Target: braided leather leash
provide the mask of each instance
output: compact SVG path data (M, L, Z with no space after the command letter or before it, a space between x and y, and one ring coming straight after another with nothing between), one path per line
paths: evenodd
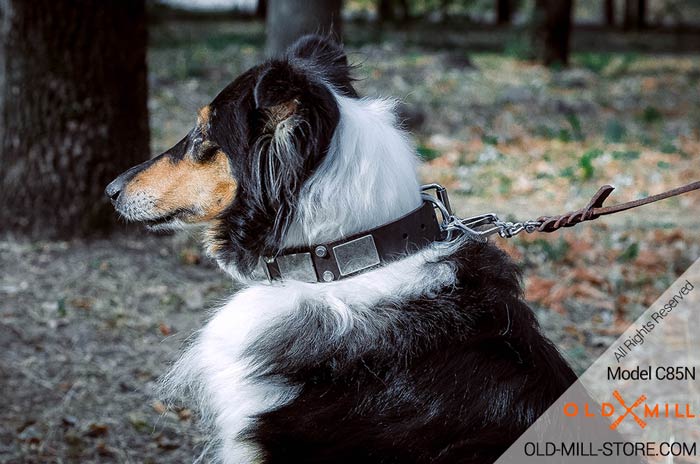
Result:
M584 208L556 216L542 216L535 220L516 222L509 222L499 219L497 215L490 213L464 218L459 218L452 213L448 198L446 189L438 184L430 184L422 187L424 200L431 202L442 217L441 229L446 235L446 240L450 240L456 234L467 234L472 237L483 241L490 235L497 233L504 238L510 238L524 231L529 233L538 232L553 232L563 227L571 227L582 222L596 219L601 216L616 213L696 190L700 190L700 180L657 194L628 202L610 206L602 205L615 188L609 185L601 186ZM436 196L429 195L425 192L432 189L436 190Z
M692 191L700 189L700 180L689 184L654 195L620 204L605 207L602 205L615 188L610 185L603 185L593 196L589 202L584 208L557 216L544 216L537 219L540 224L537 228L537 231L544 232L553 232L562 227L570 227L582 222L596 219L601 216L615 213L627 210Z

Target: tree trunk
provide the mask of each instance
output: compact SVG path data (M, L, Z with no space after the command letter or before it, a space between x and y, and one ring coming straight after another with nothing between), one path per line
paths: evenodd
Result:
M258 0L255 13L256 18L261 19L265 19L267 15L267 0Z
M377 8L378 18L380 23L390 22L394 21L395 17L394 7L393 0L379 0Z
M496 0L496 19L498 25L502 25L509 24L512 18L512 6L513 0Z
M629 30L633 28L636 22L635 18L636 14L635 2L634 0L625 0L624 6L623 29L625 30Z
M411 10L411 5L408 4L408 0L399 0L399 12L400 10L399 20L403 24L409 22L413 17Z
M638 30L644 29L646 26L646 15L647 11L646 4L646 0L637 0L636 22L636 26Z
M271 56L279 56L297 39L303 35L309 33L331 34L339 41L342 37L342 27L341 12L342 0L268 0L266 28L267 32L267 53Z
M536 0L534 17L535 25L535 48L541 61L546 65L567 66L569 61L569 48L572 18L573 0Z
M2 229L48 238L84 235L108 230L117 220L103 192L105 185L119 173L149 156L146 65L146 29L144 0L126 0L118 2L55 0L0 0L0 114L0 222Z
M647 7L646 0L625 0L624 22L623 26L625 30L635 29L640 30L646 27L646 21Z
M604 0L604 12L605 24L609 27L613 27L615 24L615 4L614 0Z
M441 0L440 2L439 11L440 17L440 21L445 22L447 22L449 15L449 9L452 3L452 0Z

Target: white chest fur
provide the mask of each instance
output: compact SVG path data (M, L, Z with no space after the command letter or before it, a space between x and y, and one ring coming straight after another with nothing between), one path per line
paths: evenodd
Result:
M426 268L425 264L452 250L452 246L435 245L422 252L373 271L342 281L325 284L312 284L300 282L286 282L272 285L260 284L245 289L233 296L229 302L219 309L198 335L195 341L175 365L165 380L166 393L178 396L184 395L194 402L204 417L212 424L216 438L214 445L219 447L218 457L225 463L247 463L256 461L256 449L238 437L257 415L294 399L298 386L286 384L282 381L261 381L250 376L256 367L245 353L246 348L274 324L284 323L285 318L292 318L302 305L331 314L334 329L329 337L339 337L352 330L375 331L364 336L381 337L383 332L380 325L371 320L373 307L378 301L390 299L398 302L430 292L451 284L454 279L454 270L447 264Z

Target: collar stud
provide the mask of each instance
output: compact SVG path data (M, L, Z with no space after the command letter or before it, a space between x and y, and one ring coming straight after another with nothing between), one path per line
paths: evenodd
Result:
M326 247L321 245L315 248L315 252L316 256L322 258L327 256L328 252Z

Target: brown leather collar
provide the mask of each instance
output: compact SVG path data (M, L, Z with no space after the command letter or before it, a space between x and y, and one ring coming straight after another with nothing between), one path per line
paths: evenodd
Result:
M373 229L356 234L331 242L284 250L274 257L264 257L261 264L268 280L289 279L310 282L331 282L355 275L414 253L428 245L443 238L443 233L438 222L433 204L425 201L420 207L396 220Z

